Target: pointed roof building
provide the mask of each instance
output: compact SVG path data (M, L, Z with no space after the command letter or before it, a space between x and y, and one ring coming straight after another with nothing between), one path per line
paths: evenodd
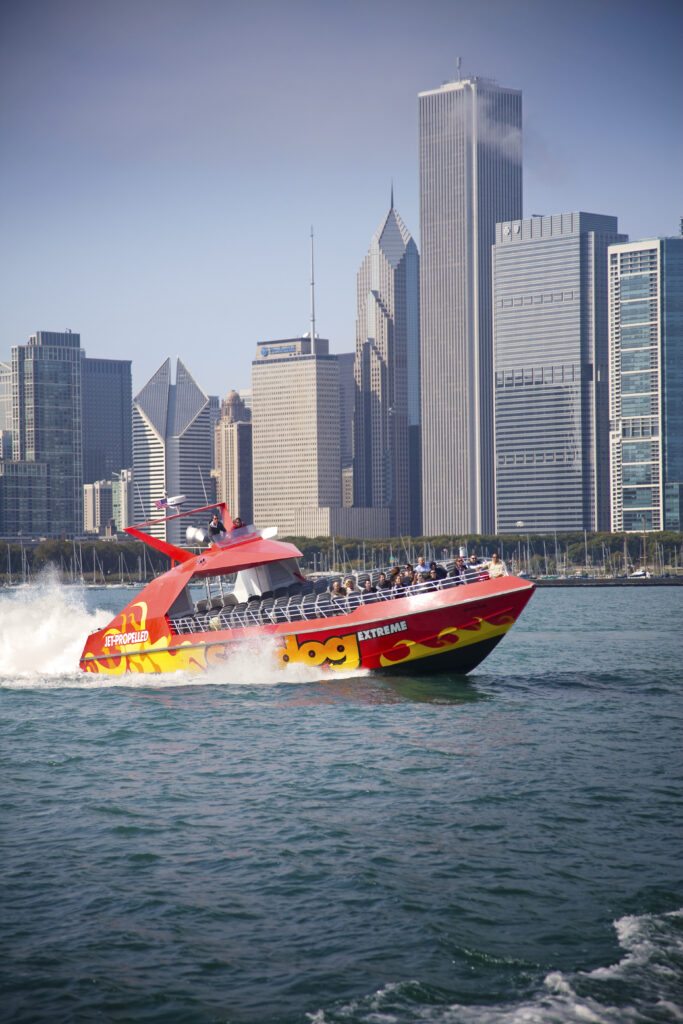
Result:
M161 518L153 503L165 493L169 495L185 494L188 508L207 505L212 499L213 432L209 397L198 385L181 360L177 359L176 384L172 383L170 358L168 358L133 400L133 455L134 515L136 521ZM156 535L175 544L184 544L187 520L172 520L149 530ZM203 516L198 525L205 525Z
M416 244L394 207L392 187L391 205L372 241L357 277L357 311L355 368L356 398L354 425L354 505L390 509L390 531L392 535L419 533L419 417L419 258Z

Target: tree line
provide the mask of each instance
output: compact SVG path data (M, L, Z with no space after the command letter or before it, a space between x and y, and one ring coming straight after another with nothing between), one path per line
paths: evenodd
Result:
M357 538L321 537L316 538L288 537L302 552L302 564L308 571L329 572L368 568L414 562L421 553L428 561L449 559L456 556L461 548L486 558L496 550L514 572L526 571L533 575L571 573L578 570L601 571L614 576L646 567L655 572L683 570L683 533L663 531L647 533L587 533L579 532L550 534L524 533L497 535L473 535L361 540ZM168 557L138 541L97 540L77 542L56 539L35 543L5 542L4 557L0 546L0 578L5 582L36 575L49 567L66 580L97 582L131 582L147 579L170 568Z

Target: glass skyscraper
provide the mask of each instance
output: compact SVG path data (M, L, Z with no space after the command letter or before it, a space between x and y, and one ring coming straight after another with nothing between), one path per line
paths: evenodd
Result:
M610 246L609 253L609 303L611 526L613 531L683 530L683 237L669 237Z
M492 532L494 520L494 496L491 308L491 253L497 222L522 216L522 93L477 77L449 83L419 95L419 134L421 261L420 316L423 531L430 535Z
M419 399L419 259L416 244L395 209L392 203L372 241L357 277L357 310L355 368L356 394L354 424L354 506L389 509L389 529L392 536L419 533L419 495L422 481L411 470L411 426L418 429L412 443L419 443L420 404Z
M521 522L526 530L609 530L609 509L607 303L607 247L626 237L618 234L616 217L576 212L504 222L496 226L496 242L493 252L494 296L494 367L496 531L515 532Z
M19 345L12 348L13 462L25 464L26 480L36 478L45 481L45 505L42 510L31 503L30 519L33 531L49 537L78 536L83 531L82 452L82 406L81 373L82 353L79 333L40 331L30 337L27 345ZM44 464L45 472L30 473L30 465Z
M123 360L85 357L82 362L83 448L83 478L85 483L111 479L112 475L132 466L132 399L131 360Z

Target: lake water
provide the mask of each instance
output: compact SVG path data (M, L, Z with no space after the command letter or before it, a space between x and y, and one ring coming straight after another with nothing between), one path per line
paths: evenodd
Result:
M469 677L290 676L272 669L266 656L235 661L216 675L92 679L76 669L85 634L129 600L131 592L63 588L49 582L0 594L1 836L0 1020L18 1022L145 1022L259 1024L609 1024L682 1021L683 996L683 588L548 589L537 591L520 620L491 656Z

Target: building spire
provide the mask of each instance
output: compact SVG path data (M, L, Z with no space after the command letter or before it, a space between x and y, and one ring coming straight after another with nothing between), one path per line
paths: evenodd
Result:
M394 210L394 195L393 176L391 180L390 201L390 210Z
M314 351L315 335L315 308L314 285L314 237L313 226L311 226L310 237L310 285L311 295L310 293L311 307L310 319L311 325L311 351Z

